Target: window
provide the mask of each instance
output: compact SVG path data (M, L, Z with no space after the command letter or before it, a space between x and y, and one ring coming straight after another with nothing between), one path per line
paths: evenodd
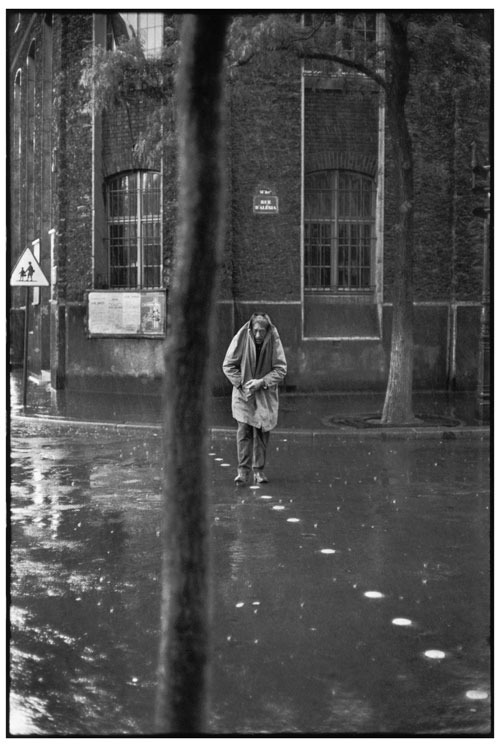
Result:
M159 172L139 171L118 175L108 180L106 187L109 265L109 285L114 288L155 288L162 287L161 193L161 176Z
M305 183L304 232L304 283L306 292L366 292L372 288L372 261L375 237L375 186L373 178L354 172L335 170L327 170L306 175Z
M20 68L16 74L14 84L14 90L12 114L12 140L11 144L12 150L12 168L10 172L11 178L11 189L12 209L10 219L12 238L11 255L13 259L21 250L21 236L22 194L21 188L22 180L21 168L23 140L22 139L22 103L21 99L22 85L22 74Z
M332 50L339 56L364 64L371 64L375 61L376 45L376 13L354 13L344 12L342 13L309 13L303 14L303 25L317 27L320 33L326 34ZM336 62L323 60L309 60L305 58L304 63L304 73L309 74L338 75L355 74L354 70Z
M35 51L35 41L33 40L30 45L28 55L26 62L27 81L26 104L26 138L24 148L26 155L26 167L25 171L26 185L26 218L27 240L32 241L35 236L35 190L36 186L35 173L36 133L35 120L36 98L36 74Z
M14 153L14 159L21 159L22 146L21 127L21 70L18 70L15 77L14 94L13 119L14 123L13 129Z
M341 38L342 53L347 57L361 63L366 63L373 60L375 53L375 49L374 44L376 36L375 14L366 14L362 13L357 15L347 14L343 14L342 19L339 25Z
M108 40L107 45L109 49L115 49L120 39L129 39L136 36L141 40L146 57L160 57L163 44L163 13L147 13L123 12L111 14L108 18Z

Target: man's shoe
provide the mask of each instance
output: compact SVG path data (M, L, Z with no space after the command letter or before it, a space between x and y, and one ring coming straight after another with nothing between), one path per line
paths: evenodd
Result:
M241 486L246 484L247 482L248 473L244 470L238 468L238 472L236 477L235 477L234 481L237 486Z
M264 473L264 472L260 470L256 470L255 472L254 470L254 479L255 483L259 484L262 483L267 483L268 479Z

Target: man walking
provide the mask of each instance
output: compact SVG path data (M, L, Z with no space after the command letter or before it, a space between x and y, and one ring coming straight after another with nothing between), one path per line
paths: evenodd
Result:
M283 347L277 329L272 323L268 315L257 311L232 339L223 362L223 372L233 385L232 398L232 415L238 423L237 440L238 472L234 483L245 486L252 468L256 484L267 482L267 478L264 473L267 446L270 432L277 424L279 402L278 397L278 384L286 377L287 365Z

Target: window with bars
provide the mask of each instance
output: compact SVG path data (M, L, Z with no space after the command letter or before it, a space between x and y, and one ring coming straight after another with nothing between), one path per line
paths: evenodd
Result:
M161 222L161 176L159 172L145 171L138 171L118 175L108 180L106 185L107 227L109 265L109 285L113 288L162 288L162 245Z
M335 170L327 170L306 175L305 182L304 227L304 285L307 292L363 292L372 289L372 272L375 237L375 186L373 178L354 172Z

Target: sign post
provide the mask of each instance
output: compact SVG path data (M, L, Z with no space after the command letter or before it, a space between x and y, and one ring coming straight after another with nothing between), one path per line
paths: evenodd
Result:
M26 408L27 396L28 362L29 326L30 292L32 287L50 286L48 282L32 252L27 248L21 256L16 265L12 273L10 280L10 285L14 287L25 286L25 308L24 331L23 366L23 408Z
M25 294L25 308L24 331L23 361L23 409L26 409L27 397L27 388L28 356L29 326L30 292L30 287L26 285Z

